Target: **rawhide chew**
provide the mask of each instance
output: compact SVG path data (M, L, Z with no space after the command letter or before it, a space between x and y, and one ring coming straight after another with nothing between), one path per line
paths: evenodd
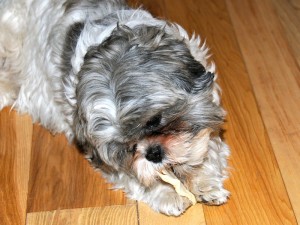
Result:
M165 170L162 170L160 174L159 172L158 174L163 181L170 184L174 187L176 192L181 196L187 197L192 203L194 206L197 202L195 196L188 190L186 188L175 175Z

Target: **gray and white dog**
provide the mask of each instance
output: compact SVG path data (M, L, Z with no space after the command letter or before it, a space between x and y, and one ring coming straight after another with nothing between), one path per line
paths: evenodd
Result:
M170 215L181 215L191 204L190 200L178 194L171 185L161 180L158 173L164 169L175 175L196 197L197 201L215 205L225 203L230 193L223 188L223 182L227 175L226 171L229 149L219 137L220 126L223 122L225 112L220 106L218 86L215 82L215 67L213 63L207 63L207 48L200 44L200 38L195 36L189 38L185 30L178 25L154 18L145 10L129 8L122 0L1 0L0 8L0 109L10 104L21 113L29 113L35 122L39 122L54 133L64 132L71 141L76 140L88 159L95 168L100 170L106 179L125 191L128 197L148 203L154 210Z

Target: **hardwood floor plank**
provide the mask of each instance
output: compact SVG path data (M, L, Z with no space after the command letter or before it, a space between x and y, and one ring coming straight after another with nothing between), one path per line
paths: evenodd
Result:
M27 196L30 161L31 148L32 132L32 123L29 116L20 116L14 111L10 112L10 108L6 108L0 112L0 224L7 225L22 225L25 223L26 211Z
M63 135L58 135L54 136L38 125L34 125L33 134L32 160L31 167L29 187L28 208L28 212L49 211L59 209L68 209L82 207L99 207L113 205L122 205L127 203L124 195L122 191L118 191L108 190L113 187L106 182L99 173L94 170L79 152L74 145L69 144Z
M154 1L146 0L142 2L147 6L144 8L155 8L164 9L164 14L158 16L163 16L182 25L190 32L200 33L206 40L210 47L220 75L219 80L223 93L223 104L228 113L228 121L225 126L226 131L224 135L232 150L232 154L230 159L231 173L230 179L226 183L227 188L231 191L232 197L228 203L219 207L214 207L204 206L204 212L207 224L296 224L295 218L271 145L252 90L252 86L235 36L235 31L232 25L227 9L225 1L221 0L212 1L208 0L196 1L173 1L169 0L159 1ZM243 7L239 7L240 11L242 12Z
M27 220L26 225L88 225L137 225L138 221L136 209L136 205L132 205L128 206L112 206L101 208L92 208L74 209L58 210L45 212L29 213L27 215Z
M298 221L300 221L300 196L299 191L300 179L296 179L300 173L300 146L299 141L295 141L293 137L300 136L300 76L299 78L300 70L296 63L293 55L287 43L286 34L280 23L278 16L275 11L272 1L268 0L259 1L246 0L240 1L228 0L228 5L232 19L239 42L253 86L254 91L275 153Z
M206 225L202 206L201 204L196 204L196 205L189 208L182 216L178 217L166 216L155 212L145 204L140 202L138 204L139 221L140 221L139 225L155 225L159 224L186 225Z
M296 60L298 64L299 67L300 65L300 1L298 0L288 0L290 1L282 0L271 0L274 5L276 9L277 14L278 14L287 38L289 42L291 51L293 51ZM298 83L299 84L300 82L300 77Z

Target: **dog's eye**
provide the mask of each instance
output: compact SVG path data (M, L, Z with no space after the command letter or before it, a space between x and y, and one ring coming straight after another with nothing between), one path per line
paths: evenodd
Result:
M161 124L161 120L162 118L161 114L159 114L153 117L149 120L148 120L146 124L147 128L152 129L157 127Z
M137 144L134 144L131 149L130 149L127 151L133 154L135 154L135 153L137 150Z

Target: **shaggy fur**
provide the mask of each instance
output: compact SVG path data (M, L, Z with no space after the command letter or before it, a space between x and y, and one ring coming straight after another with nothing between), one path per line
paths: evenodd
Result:
M64 132L71 141L75 139L93 166L102 172L108 181L114 183L116 188L122 188L130 198L146 202L155 210L170 215L180 215L192 203L186 198L178 195L172 186L161 181L157 173L163 169L171 171L196 197L199 202L218 205L226 202L229 194L223 187L223 182L226 177L226 159L229 154L229 149L219 137L219 130L224 118L225 112L220 106L214 64L207 64L207 49L204 45L200 46L200 37L189 38L183 28L178 25L153 18L148 12L141 9L131 9L121 0L5 0L0 3L0 108L11 105L20 112L30 114L35 122L39 122L54 133Z

